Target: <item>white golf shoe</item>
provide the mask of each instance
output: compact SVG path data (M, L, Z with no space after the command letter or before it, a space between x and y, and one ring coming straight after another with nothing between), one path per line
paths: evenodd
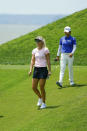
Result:
M75 84L72 80L70 83L71 86L74 86Z
M46 108L46 104L44 103L43 102L40 108L41 109L42 109Z
M42 99L39 98L37 105L37 106L41 106L42 104Z

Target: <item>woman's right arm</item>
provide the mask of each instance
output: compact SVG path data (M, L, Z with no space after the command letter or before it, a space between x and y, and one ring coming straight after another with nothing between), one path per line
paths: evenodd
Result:
M59 46L57 54L56 59L54 59L55 61L59 61L59 57L61 52L62 45L59 45Z
M29 77L32 73L33 67L35 63L35 57L33 53L32 55L30 67Z
M57 53L57 57L59 57L61 52L62 45L59 45L58 52Z
M62 39L61 37L59 44L57 55L55 60L54 58L55 61L59 61L59 57L61 52L62 44Z

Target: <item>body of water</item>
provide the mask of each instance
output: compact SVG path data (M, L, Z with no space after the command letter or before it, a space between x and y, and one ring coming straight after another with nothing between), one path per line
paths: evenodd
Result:
M17 24L19 25L15 24L16 25L12 24L13 25L9 24L0 24L0 44L2 44L6 42L19 37L33 31L41 27L41 25L21 25Z

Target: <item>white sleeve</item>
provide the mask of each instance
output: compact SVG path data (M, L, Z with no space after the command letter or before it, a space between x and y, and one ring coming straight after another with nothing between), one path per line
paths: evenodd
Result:
M73 45L73 49L71 53L74 54L74 53L76 49L76 45Z
M60 56L62 45L59 45L58 52L57 51L57 56Z
M49 54L50 53L48 48L45 48L45 54Z
M32 50L32 55L35 55L35 49Z

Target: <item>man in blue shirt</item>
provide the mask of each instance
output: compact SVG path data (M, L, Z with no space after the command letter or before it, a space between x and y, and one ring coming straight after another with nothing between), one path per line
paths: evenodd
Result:
M73 65L74 57L74 53L76 49L76 39L75 38L71 36L71 28L68 26L67 25L64 29L65 36L60 39L59 47L58 50L56 59L58 62L59 58L61 52L60 67L60 72L59 81L56 82L56 84L61 87L62 87L63 79L66 66L67 63L68 65L69 71L69 75L70 85L73 86L74 85L73 74Z

